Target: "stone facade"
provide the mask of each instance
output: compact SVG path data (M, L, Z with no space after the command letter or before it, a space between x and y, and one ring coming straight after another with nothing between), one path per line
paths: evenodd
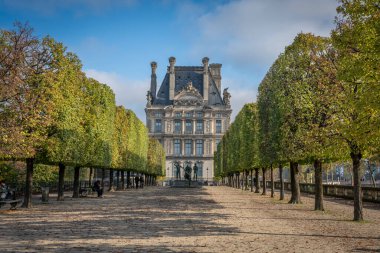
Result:
M202 59L203 66L175 66L176 58L170 57L167 72L157 93L156 61L151 63L152 74L151 75L151 85L150 89L147 93L146 116L150 136L158 139L165 149L166 155L166 174L168 179L173 179L177 177L176 162L182 166L180 173L182 180L184 176L184 168L188 165L193 168L195 163L198 168L198 180L208 180L209 181L213 179L213 155L221 138L228 128L230 124L231 109L229 92L225 88L222 95L221 88L221 64L209 64L209 59L206 57Z

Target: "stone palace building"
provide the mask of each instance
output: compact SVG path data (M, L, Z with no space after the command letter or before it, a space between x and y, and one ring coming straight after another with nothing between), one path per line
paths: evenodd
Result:
M175 179L177 175L176 164L182 165L180 176L184 178L184 169L188 164L192 169L195 163L198 168L198 180L209 181L213 180L213 155L223 135L229 127L231 114L230 95L226 88L221 93L221 64L209 64L209 59L206 57L202 59L203 66L175 66L176 61L175 57L170 57L167 72L157 93L156 62L151 62L151 82L150 89L147 93L147 102L145 110L149 135L159 140L166 152L166 175L168 179Z

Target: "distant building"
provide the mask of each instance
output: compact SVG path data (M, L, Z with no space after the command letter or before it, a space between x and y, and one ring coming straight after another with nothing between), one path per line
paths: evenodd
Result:
M179 163L184 168L188 165L192 167L196 164L198 168L198 180L213 180L213 155L223 135L229 127L231 114L230 95L226 88L221 93L221 64L209 64L209 59L206 57L202 59L203 66L175 66L176 59L170 56L166 74L157 93L157 84L156 71L157 65L156 61L151 63L152 72L150 89L147 93L147 104L145 109L147 120L147 126L149 130L149 135L159 140L166 152L166 175L168 179L176 178L176 172L175 163ZM183 180L185 170L181 169L181 177Z

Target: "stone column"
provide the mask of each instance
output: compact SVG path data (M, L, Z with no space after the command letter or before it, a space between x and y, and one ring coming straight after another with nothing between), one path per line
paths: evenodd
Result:
M151 77L151 85L150 89L153 100L156 98L157 79L156 74L157 63L153 61L152 63L151 61L151 68L152 72Z
M192 149L193 152L192 152L195 157L196 155L196 139L192 139L192 146L193 144Z
M185 154L185 147L184 149L185 145L185 139L181 138L181 153L182 155Z
M169 68L169 100L173 100L174 98L175 79L175 74L174 67L176 60L176 58L174 57L170 57L169 60L170 67Z
M209 76L208 69L209 59L208 57L204 57L202 60L204 70L203 71L203 97L205 101L208 101L208 96L209 80Z

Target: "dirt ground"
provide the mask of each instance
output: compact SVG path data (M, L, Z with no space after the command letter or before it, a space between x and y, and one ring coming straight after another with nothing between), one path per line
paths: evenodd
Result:
M68 192L64 202L55 201L54 195L50 195L50 202L46 204L41 203L40 196L35 196L33 200L34 206L31 210L19 208L15 211L10 211L5 207L0 208L0 252L380 252L380 204L365 203L364 215L366 221L360 223L351 221L353 216L353 209L351 201L329 198L325 200L325 212L313 212L313 199L304 195L302 205L291 205L278 200L278 195L274 198L227 187L208 187L187 189L158 187L151 187L142 189L106 193L104 198L88 197L73 200Z

